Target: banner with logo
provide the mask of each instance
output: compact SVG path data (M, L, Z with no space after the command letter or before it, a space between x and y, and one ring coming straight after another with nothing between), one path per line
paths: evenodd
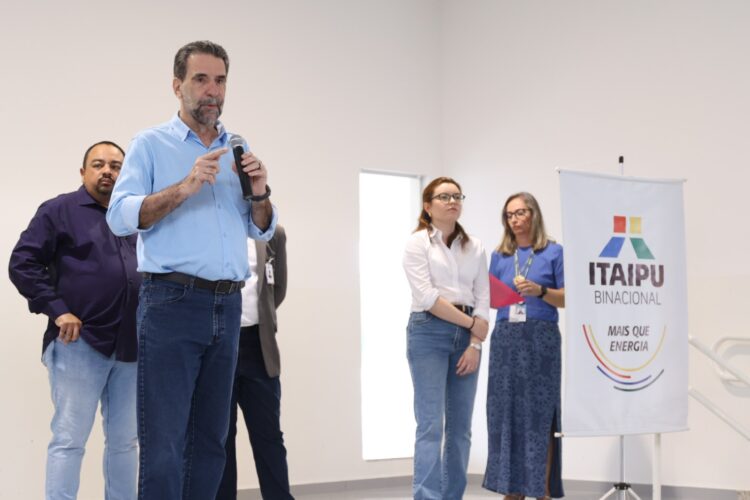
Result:
M688 352L686 270L682 180L654 180L560 171L566 305L565 374L562 431L568 436L613 435L678 431L687 429Z

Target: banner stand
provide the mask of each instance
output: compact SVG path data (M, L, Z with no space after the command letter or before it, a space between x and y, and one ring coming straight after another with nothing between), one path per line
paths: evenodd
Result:
M599 500L604 500L614 496L617 500L627 500L631 498L638 500L642 499L633 489L630 483L625 481L625 434L619 434L620 468L619 482L614 483L611 489L604 494ZM654 432L652 463L652 500L661 500L661 432ZM624 156L618 157L619 172L620 176L625 176L624 162ZM563 431L554 435L562 437L567 433ZM616 233L620 232L624 233L624 230L615 229ZM640 229L631 232L640 233ZM593 285L593 276L590 281ZM602 284L604 284L604 278L602 278ZM639 255L638 258L644 258ZM593 339L593 331L591 335ZM614 236L621 236L617 234ZM584 332L586 328L584 325Z
M620 434L620 482L613 484L613 488L611 489L603 496L598 500L603 500L617 492L620 500L625 500L627 495L631 495L638 500L642 499L633 491L630 484L624 481L625 474L624 467L624 436ZM654 433L653 454L652 477L653 484L652 500L661 500L661 480L660 476L661 468L661 433Z
M654 437L652 471L652 500L661 500L661 433L655 433Z
M624 442L624 435L619 435L620 443L620 482L614 483L612 488L603 496L598 500L604 500L614 494L618 494L619 500L626 500L627 495L631 495L638 500L642 499L632 490L632 486L624 480L625 475L624 466L625 461ZM661 500L661 433L654 433L653 455L652 470L652 500ZM554 432L554 438L565 438L564 433L560 432Z
M620 482L614 483L612 488L603 496L598 500L603 500L615 494L618 496L619 500L625 500L629 494L637 500L642 500L632 489L630 484L625 482L625 452L624 435L619 435L620 459ZM622 164L622 157L620 157L620 161Z
M619 435L620 459L620 482L613 484L613 488L611 489L603 496L598 500L603 500L614 494L618 495L619 500L626 500L627 495L631 495L638 500L641 500L639 496L633 491L630 484L625 482L625 450L624 435ZM618 160L620 171L620 175L624 176L624 156L620 155Z

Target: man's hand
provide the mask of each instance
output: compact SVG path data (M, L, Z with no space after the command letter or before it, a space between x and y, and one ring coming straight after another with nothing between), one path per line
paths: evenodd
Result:
M264 165L253 153L248 151L242 155L241 167L248 175L250 177L252 192L253 196L260 196L266 194L267 170Z
M189 197L197 193L205 182L213 185L220 170L219 163L219 158L223 155L228 152L228 148L224 147L210 152L197 158L190 172L181 183L184 189L184 193Z
M248 151L242 155L241 168L249 175L251 186L251 191L254 196L261 196L266 194L267 182L267 170L264 165L253 153ZM251 215L254 224L264 232L270 224L272 216L272 206L268 198L260 202L252 202ZM238 167L237 165L232 165L236 172Z
M55 324L60 328L59 339L65 344L78 340L82 324L81 320L71 313L65 313L55 318Z
M177 208L188 198L199 192L205 182L214 184L219 170L219 158L229 150L225 147L210 152L197 158L190 172L183 180L160 191L146 196L142 203L139 215L139 229L146 229L152 226Z

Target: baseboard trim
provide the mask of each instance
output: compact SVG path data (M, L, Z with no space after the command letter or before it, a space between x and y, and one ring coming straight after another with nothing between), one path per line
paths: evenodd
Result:
M411 476L388 477L332 482L300 484L292 486L292 492L294 496L315 495L353 491L372 490L380 488L396 488L400 487L409 488L412 481ZM661 490L661 500L737 500L742 493L731 490L670 486L663 486ZM566 498L575 499L598 499L613 487L612 483L598 481L564 480L564 487L567 493ZM652 500L652 486L648 484L633 484L632 488L642 500ZM256 489L239 490L237 500L261 500L260 491ZM477 474L469 474L469 483L481 486L482 476ZM613 500L619 497L612 495Z

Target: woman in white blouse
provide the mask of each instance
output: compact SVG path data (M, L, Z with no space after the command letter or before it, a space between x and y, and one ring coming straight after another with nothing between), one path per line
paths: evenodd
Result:
M458 222L464 198L458 183L451 178L440 177L429 183L423 192L423 207L417 227L407 243L403 264L412 292L411 313L407 330L407 353L414 389L414 408L417 425L414 462L413 499L460 500L466 486L466 476L471 440L471 423L482 344L488 333L489 297L489 282L485 250L479 240L468 235Z

